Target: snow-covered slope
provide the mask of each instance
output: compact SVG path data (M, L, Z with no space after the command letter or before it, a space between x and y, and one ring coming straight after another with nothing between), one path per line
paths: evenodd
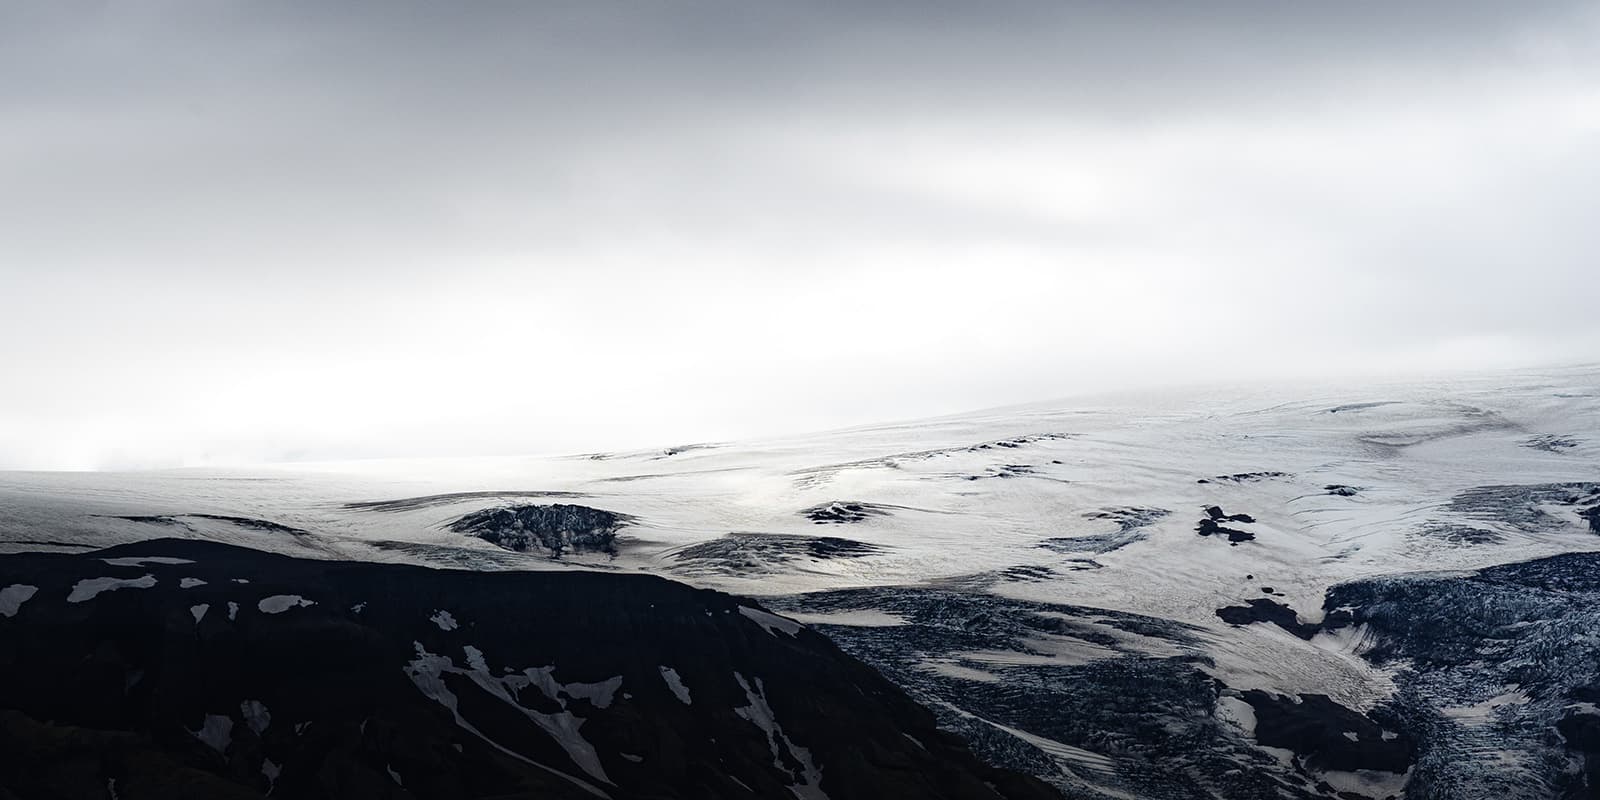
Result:
M1113 624L1000 653L937 655L922 671L983 681L1004 679L1038 662L1089 664L1127 655L1193 657L1232 693L1327 694L1345 708L1367 713L1394 696L1399 666L1374 664L1359 630L1323 622L1329 588L1378 576L1457 573L1564 553L1600 551L1592 481L1600 481L1600 366L1368 385L1309 385L1091 398L765 441L563 457L371 462L121 474L0 473L0 534L6 550L72 550L158 537L190 536L303 555L499 569L592 568L651 572L726 591L774 598L903 587L993 598L1020 608L1104 609L1170 624L1182 635L1150 636ZM620 519L609 550L511 551L464 531L458 519L499 506L555 504L604 510ZM900 626L916 609L849 604L809 612L796 600L788 605L848 641L851 631ZM1328 781L1376 797L1395 783L1380 775ZM1094 779L1092 752L1076 762L1084 782L1112 792L1120 779Z
M1210 624L1213 608L1260 594L1239 584L1250 573L1312 619L1327 587L1350 578L1419 570L1465 569L1579 549L1600 549L1574 511L1556 507L1532 522L1461 507L1460 496L1486 486L1561 483L1600 477L1600 369L1506 375L1423 384L1318 389L1309 397L1286 390L1118 398L1025 407L770 441L552 458L360 462L232 470L179 470L137 473L0 473L0 535L6 550L81 547L176 535L387 560L479 559L478 566L603 566L654 571L749 594L932 581L1018 567L1037 567L1043 579L1007 587L1004 594L1109 607ZM634 516L615 557L516 557L445 527L470 511L516 502L580 504ZM765 560L728 570L684 551L691 545L739 533L842 537L877 546L860 558ZM1224 525L1255 535L1239 545L1194 533L1211 504L1257 521ZM835 502L870 502L878 511L855 522L817 523L801 512ZM464 550L457 554L393 548L392 542ZM1463 538L1463 526L1494 534ZM219 517L270 522L289 531Z

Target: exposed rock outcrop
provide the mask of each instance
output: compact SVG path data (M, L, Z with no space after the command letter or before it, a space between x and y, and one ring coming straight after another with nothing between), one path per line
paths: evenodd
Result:
M890 513L888 508L870 503L855 501L834 501L804 509L800 514L817 524L833 523L837 524L861 522L875 516L883 516Z
M1039 781L985 765L898 688L817 633L738 598L649 576L574 572L467 572L388 564L301 560L207 541L161 539L88 553L0 555L0 589L8 589L0 635L0 797L99 798L397 798L537 797L542 798L961 798L1045 800L1059 796Z
M474 536L504 548L521 552L546 551L554 558L570 552L614 553L616 533L623 527L635 521L633 516L584 506L567 504L523 504L485 509L468 514L449 524L450 530Z

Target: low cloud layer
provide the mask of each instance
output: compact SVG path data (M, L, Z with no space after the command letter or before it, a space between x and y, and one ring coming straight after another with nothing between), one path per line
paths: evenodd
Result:
M1593 3L733 3L325 3L66 2L0 8L0 211L0 468L92 468L379 456L572 451L736 437L926 415L1077 393L1197 381L1507 366L1600 358L1595 209L1600 207L1600 8Z

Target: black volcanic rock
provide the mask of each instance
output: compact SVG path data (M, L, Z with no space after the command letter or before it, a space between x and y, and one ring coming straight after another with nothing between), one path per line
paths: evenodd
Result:
M1289 473L1278 471L1262 471L1256 472L1240 473L1214 476L1208 479L1200 479L1195 482L1199 484L1222 483L1247 483L1265 480L1292 477Z
M162 539L89 553L0 555L0 798L36 798L294 798L832 798L1057 798L1057 793L1034 779L984 766L903 692L819 634L737 598L648 576L569 572L462 572L398 565L302 560L204 541Z
M1255 534L1250 532L1220 525L1221 522L1232 522L1250 524L1257 522L1250 514L1228 514L1219 506L1213 505L1204 508L1205 516L1197 522L1196 533L1203 537L1224 536L1229 540L1230 546L1236 546L1240 543L1255 540Z
M819 561L862 558L884 552L884 548L856 540L827 536L817 537L774 534L732 533L720 538L684 547L671 555L679 565L675 570L686 575L751 575L777 572L800 560Z
M841 524L861 522L871 517L887 515L890 511L885 507L870 503L855 501L834 501L801 510L801 515L817 524Z
M1556 727L1568 748L1577 752L1582 760L1584 778L1591 797L1596 794L1595 787L1600 787L1600 714L1577 711L1568 711L1558 722Z
M1592 531L1600 535L1600 506L1594 506L1577 512L1580 517L1587 520Z
M821 616L817 623L844 648L880 669L936 711L948 728L958 731L989 760L1051 780L1074 800L1104 800L1111 797L1178 800L1330 800L1331 794L1312 789L1312 779L1258 748L1255 742L1216 715L1221 693L1239 694L1210 675L1212 661L1192 653L1200 638L1215 635L1197 626L1103 609L1024 601L959 587L904 586L838 590L772 599L785 607ZM830 626L825 617L866 609L898 618L904 624L860 625L845 620ZM1039 646L1047 642L1101 651L1101 657L1049 659ZM1006 664L1005 652L1027 657L1024 663Z
M1253 523L1256 521L1251 515L1242 513L1229 515L1225 513L1221 507L1213 505L1205 508L1205 512L1210 519L1220 522L1225 521L1248 523Z
M1217 521L1208 517L1203 519L1197 524L1196 533L1202 537L1219 536L1226 536L1231 544L1235 545L1241 542L1250 541L1256 538L1254 534L1246 531L1219 525Z
M615 537L618 530L635 520L631 516L580 505L560 504L541 505L527 504L485 509L468 514L450 523L449 530L474 536L504 548L517 551L542 550L557 558L569 551L615 553Z
M1557 728L1569 746L1585 753L1600 754L1600 714L1570 711L1557 723Z
M1381 666L1398 666L1396 701L1420 741L1417 763L1405 796L1413 798L1575 798L1600 796L1600 759L1583 751L1585 720L1569 719L1587 712L1574 704L1600 701L1600 608L1600 553L1570 553L1536 560L1489 567L1469 573L1379 577L1333 586L1324 602L1323 630L1360 641L1359 651L1366 660ZM1439 714L1442 708L1465 716L1467 725ZM1496 758L1481 759L1485 742L1492 742Z
M1325 695L1307 694L1291 697L1273 694L1258 690L1247 690L1241 696L1255 710L1255 738L1263 746L1285 748L1305 757L1315 768L1345 771L1370 770L1403 773L1415 762L1416 744L1404 731L1388 730L1368 717L1335 702Z
M1296 612L1289 606L1268 598L1254 598L1246 601L1245 605L1224 607L1215 611L1216 616L1231 625L1244 625L1261 622L1274 624L1300 638L1310 640L1318 631L1320 626L1301 622ZM1271 587L1262 587L1263 592L1272 593Z

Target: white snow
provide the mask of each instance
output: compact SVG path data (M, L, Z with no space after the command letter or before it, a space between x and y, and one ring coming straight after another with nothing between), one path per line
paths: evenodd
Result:
M1071 770L1085 770L1109 776L1116 774L1116 762L1107 756L1008 726L973 714L947 703L940 704L963 717L970 718L1011 734L1037 748ZM1117 797L1133 797L1109 791L1102 787L1096 787L1099 792Z
M261 768L261 773L269 781L269 795L275 786L276 781L281 774L281 766L273 762L269 759L264 758Z
M436 610L434 614L429 617L429 621L434 623L439 629L446 632L456 630L459 626L457 622L450 612L446 610Z
M814 763L809 750L794 743L786 734L778 722L766 696L764 686L759 678L755 678L753 687L740 673L735 672L734 677L746 694L749 705L735 708L734 712L765 732L776 769L790 777L793 782L789 787L792 793L801 800L827 800L827 795L819 788L823 770ZM782 757L785 751L801 766L800 774L796 773L787 766Z
M90 600L102 593L126 588L143 589L154 587L158 580L152 575L146 574L138 579L126 579L107 577L80 580L74 586L67 598L68 603L77 603Z
M1529 702L1530 696L1519 687L1514 686L1499 694L1472 705L1440 708L1440 713L1462 725L1469 726L1486 725L1493 721L1498 709L1505 706L1523 705Z
M909 624L910 621L896 614L875 609L858 610L821 613L790 613L787 617L804 625L830 625L860 627L891 627Z
M1254 738L1257 721L1254 709L1249 703L1238 697L1224 695L1218 698L1215 714L1217 718L1238 728L1245 735Z
M588 683L568 683L562 685L562 691L571 698L587 700L598 709L606 709L611 705L617 692L620 688L623 681L623 676L619 675L600 682Z
M416 657L405 668L406 673L425 696L443 705L454 714L457 725L510 756L561 777L598 797L609 797L606 793L589 782L532 760L518 752L488 737L461 714L457 698L441 678L446 673L468 677L479 687L526 717L555 740L585 772L603 782L609 782L593 748L579 733L583 721L566 711L556 714L545 714L531 710L516 702L515 694L520 688L531 684L531 678L523 673L496 677L483 670L459 668L449 657L429 653L421 642L414 642Z
M528 668L522 671L522 676L533 686L537 688L549 699L557 701L564 709L565 703L561 697L561 685L554 677L555 665L550 665L539 668Z
M1334 631L1320 631L1310 640L1313 645L1341 655L1350 656L1360 656L1372 647L1374 635L1369 626L1365 624L1338 628Z
M555 664L542 667L524 669L516 679L536 688L548 698L557 702L565 709L569 701L575 699L585 699L600 710L610 706L623 680L620 675L597 682L582 682L562 683L555 678ZM475 648L468 647L469 664ZM516 671L507 666L504 671L508 673Z
M209 604L197 604L190 607L190 612L194 619L197 626L200 623L209 609Z
M172 557L148 556L146 557L132 557L104 558L99 560L112 566L131 567L139 567L149 564L174 565L189 564L195 563L194 560Z
M1338 792L1345 792L1364 797L1382 798L1403 796L1414 767L1401 774L1370 770L1346 771L1325 770L1317 772L1317 777L1329 784Z
M481 671L488 671L489 668L485 659L484 655L480 649L471 645L465 645L463 649L470 669Z
M247 700L240 703L241 715L247 726L258 735L264 733L271 723L271 715L266 706L258 700Z
M376 547L378 540L461 547L460 537L437 524L482 504L466 498L382 514L347 508L345 503L475 491L512 484L605 497L599 506L638 517L630 546L616 556L526 558L485 545L471 550L480 569L582 569L601 563L755 597L840 589L992 579L989 590L1007 597L1144 614L1196 626L1196 642L1175 655L1200 657L1228 686L1288 694L1319 693L1361 711L1392 695L1395 675L1363 660L1368 631L1350 626L1307 642L1269 624L1229 627L1214 610L1260 597L1264 585L1308 622L1318 621L1327 588L1345 581L1421 571L1461 571L1570 552L1600 550L1600 542L1569 507L1548 510L1549 529L1461 519L1450 498L1479 486L1594 480L1600 462L1600 366L1512 371L1379 383L1350 381L1202 388L1088 397L685 451L664 460L658 448L603 456L373 461L262 467L270 481L203 481L213 471L96 474L71 484L46 474L7 474L0 483L0 549L57 532L62 540L109 546L161 530L88 515L194 507L253 514L265 509L301 528L339 530L315 556L449 565L422 548L407 552ZM881 549L866 557L744 562L680 558L692 546L717 542L730 531L756 531L790 537L838 536ZM1236 545L1195 534L1194 525L1209 504L1253 516L1255 540ZM800 509L846 501L872 502L890 510L866 524L813 524ZM1469 523L1494 530L1501 540L1463 546L1428 537L1426 526ZM779 637L798 624L895 624L899 619L839 613L762 626ZM1127 536L1103 512L1131 507L1170 512ZM1102 552L1055 552L1039 544L1086 537L1125 539L1120 547ZM1583 442L1558 454L1531 449L1524 442L1533 433L1572 435ZM996 652L984 663L933 665L1002 674L1017 656ZM249 545L307 556L295 537L252 537ZM1018 566L1054 570L1027 582L992 577ZM1105 654L1060 642L1052 661ZM1286 473L1267 480L1218 481L1217 476L1268 471ZM1453 712L1461 720L1486 718L1476 704ZM1329 495L1325 485L1361 487L1354 496ZM1023 465L1033 472L993 478L1006 465ZM238 533L220 529L205 534L224 542ZM1180 646L1150 637L1151 649Z
M222 715L206 714L201 730L190 732L199 740L217 752L225 754L231 742L231 734L234 723L231 718Z
M403 782L398 772L390 765L386 764L386 769L389 776L395 784L403 787Z
M272 595L262 599L257 604L258 610L267 614L278 614L297 607L308 607L316 603L297 594Z
M185 589L194 588L200 586L206 585L208 581L192 577L182 577L179 582L180 588Z
M228 619L231 621L236 620L240 607L237 602L230 601L227 603L228 611Z
M34 596L38 592L38 587L24 584L13 584L0 590L0 615L8 618L13 617L18 613L22 605Z
M692 702L690 691L674 668L660 665L659 670L666 684L679 701L689 706Z
M776 636L779 631L792 637L797 635L803 626L795 621L757 609L741 605L738 610L744 616L755 622L770 634Z
M963 665L954 660L944 659L931 659L920 662L919 668L933 673L963 681L987 683L996 683L1002 680L1001 676L990 672Z

